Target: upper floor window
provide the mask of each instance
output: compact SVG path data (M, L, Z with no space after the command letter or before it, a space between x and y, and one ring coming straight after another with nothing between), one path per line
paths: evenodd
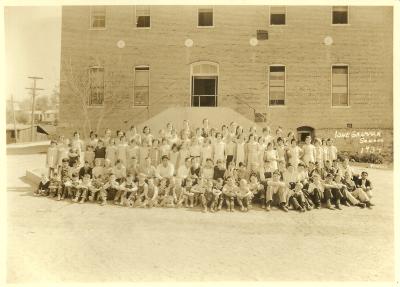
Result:
M348 6L333 6L332 9L332 24L348 24Z
M89 77L90 87L88 103L89 106L96 106L103 105L104 101L104 68L100 67L91 67L89 70Z
M213 20L213 9L211 8L200 8L202 9L198 9L198 27L211 27L214 25Z
M285 103L286 84L286 80L285 71L286 71L285 66L281 65L274 65L269 67L269 106L284 105Z
M148 106L149 104L149 66L136 66L135 68L134 81L134 106Z
M90 27L93 29L101 29L106 27L106 7L104 6L92 6L90 10Z
M150 6L137 6L135 7L136 21L136 27L139 28L150 28L151 23L150 12Z
M332 65L332 86L331 90L332 96L332 106L349 106L349 87L348 89L349 81L349 72L348 65Z
M271 6L270 9L270 25L285 25L286 23L286 7L282 6Z

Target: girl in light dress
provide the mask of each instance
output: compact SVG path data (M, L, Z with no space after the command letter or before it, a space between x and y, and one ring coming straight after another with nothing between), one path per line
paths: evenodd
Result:
M160 158L161 158L166 155L167 156L169 156L171 150L171 146L170 145L168 142L167 138L162 138L161 146L159 147L160 153Z
M324 165L324 152L323 148L321 144L321 140L317 138L316 138L314 142L316 154L315 161L318 162L320 167L323 167Z
M174 127L171 131L171 133L169 137L167 137L168 140L170 144L171 145L175 144L180 145L180 140L177 134L177 132L175 128Z
M106 147L111 144L111 134L112 134L111 130L107 128L108 129L105 129L104 137L102 139L104 143L104 144Z
M321 145L323 156L323 161L324 165L327 159L328 161L328 148L326 142L326 140L324 139L321 140ZM323 164L322 166L324 166Z
M244 137L245 139L244 134L244 128L241 126L237 126L236 131L236 137L242 136L243 134L243 139L245 142Z
M206 137L203 142L201 149L201 162L203 167L206 163L207 158L208 159L212 159L213 157L213 148L211 144L211 139L208 137Z
M80 159L80 162L83 166L84 160L84 144L82 140L80 139L80 135L76 130L73 135L73 139L71 141L71 145L73 149L76 149Z
M174 168L174 175L176 174L178 167L179 149L178 145L174 143L171 148L170 152L169 153L170 162L173 164Z
M272 142L269 142L267 146L267 148L265 152L265 161L268 162L269 165L271 170L274 171L277 169L278 169L278 158L276 150L273 149L273 145Z
M117 160L120 160L122 164L122 165L127 166L127 155L128 145L126 137L124 135L120 137L120 140L117 146Z
M284 141L280 136L277 140L276 153L277 151L278 162L284 162L286 166L286 148L284 144Z
M149 150L149 154L151 158L153 167L154 166L157 167L160 162L161 156L160 158L159 141L158 139L153 139L151 148Z
M135 142L139 142L141 141L141 137L139 133L137 133L137 129L136 126L132 125L129 131L126 132L126 137L128 141L128 142L132 142L133 139Z
M311 136L307 136L305 140L305 143L302 148L303 152L303 156L302 159L306 166L307 165L308 167L309 162L315 162L316 154L316 150L314 145L312 144L311 143Z
M257 140L258 137L257 132L257 127L255 126L251 126L249 129L249 134L253 134L254 136L254 140L258 141Z
M115 139L113 137L110 141L110 146L109 144L106 148L106 159L108 159L110 163L111 166L115 166L114 165L116 161L117 153L117 147L115 143Z
M200 159L201 154L201 150L202 148L200 142L200 140L196 137L192 137L191 144L189 147L190 155L192 157L199 157Z
M142 142L146 142L148 144L146 145L151 145L154 137L153 136L151 133L150 128L147 126L146 125L143 129Z
M293 166L296 171L299 163L300 163L300 159L302 155L302 150L297 144L297 142L294 138L293 140L292 138L290 147L288 147L288 153L289 163Z
M219 132L217 132L216 135L216 141L214 144L214 159L213 157L214 162L217 162L217 160L221 160L225 162L226 158L225 149L226 149L226 145L224 141L223 142L222 134Z
M259 160L258 157L258 144L255 140L255 136L252 134L250 134L248 138L248 142L246 143L245 150L246 160L247 166L250 171L255 171L257 168Z
M239 167L239 163L244 163L246 162L245 155L245 147L244 136L245 135L241 134L239 135L238 136L236 142L235 154L234 159L236 163L236 166Z
M187 141L183 142L179 151L178 164L178 168L183 165L185 164L185 162L186 158L190 157L189 145Z
M261 166L263 164L266 150L267 145L264 140L264 137L260 136L258 139L258 165Z
M228 128L226 125L222 125L221 130L222 138L225 143L228 143L230 139L230 136Z
M171 123L168 122L166 125L165 133L165 137L169 142L170 137L171 139L173 127Z
M197 141L200 145L203 143L204 139L203 135L202 137L202 132L201 128L196 128L196 132L195 137Z
M150 146L147 140L143 140L141 145L139 148L139 155L138 159L139 167L143 167L145 165L146 161L146 159L149 155Z
M90 146L89 145L93 147L93 150L97 145L98 141L97 134L96 135L94 131L91 131L90 133L89 140L87 142L86 146Z
M130 141L130 143L127 148L127 166L130 166L131 164L131 160L134 156L137 160L139 157L139 147L136 140L135 140L133 136Z
M209 132L209 138L211 141L212 146L214 146L214 145L216 141L216 130L213 128L211 128Z

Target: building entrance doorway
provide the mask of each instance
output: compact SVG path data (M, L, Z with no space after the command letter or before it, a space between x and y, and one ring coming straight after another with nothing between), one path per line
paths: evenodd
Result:
M213 107L217 106L217 95L218 77L214 76L215 77L209 76L210 77L204 76L192 76L192 106L199 107Z
M218 106L218 64L210 62L198 62L191 65L191 106L196 107L214 107Z

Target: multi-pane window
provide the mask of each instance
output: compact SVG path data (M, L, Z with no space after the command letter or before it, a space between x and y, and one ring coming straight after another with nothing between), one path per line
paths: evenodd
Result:
M348 106L349 104L348 73L348 66L346 65L333 65L332 68L332 106Z
M282 6L271 6L270 9L270 25L285 25L286 23L286 7Z
M106 27L106 7L104 6L92 6L90 12L90 22L91 28L96 29L101 29Z
M269 69L269 105L284 105L285 103L285 66L270 66Z
M91 67L89 70L90 89L88 102L89 106L94 106L103 105L104 101L104 68L100 67Z
M332 24L348 24L348 6L333 6L332 9Z
M150 6L137 6L135 7L136 15L136 27L139 28L150 28L151 23L150 12Z
M211 8L200 8L202 9L198 9L198 26L201 27L212 27L213 25L213 9Z
M134 106L148 106L149 104L149 67L147 66L139 66L135 67L134 89Z

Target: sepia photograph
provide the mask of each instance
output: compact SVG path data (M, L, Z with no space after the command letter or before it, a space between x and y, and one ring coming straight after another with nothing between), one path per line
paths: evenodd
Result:
M393 286L399 284L396 268L396 241L398 197L395 193L397 164L394 152L398 70L397 1L332 1L307 3L284 1L200 1L196 2L124 1L44 1L20 2L6 1L2 4L4 39L3 95L5 136L4 141L4 237L5 284L17 284L199 282L203 283L294 282L384 283Z

